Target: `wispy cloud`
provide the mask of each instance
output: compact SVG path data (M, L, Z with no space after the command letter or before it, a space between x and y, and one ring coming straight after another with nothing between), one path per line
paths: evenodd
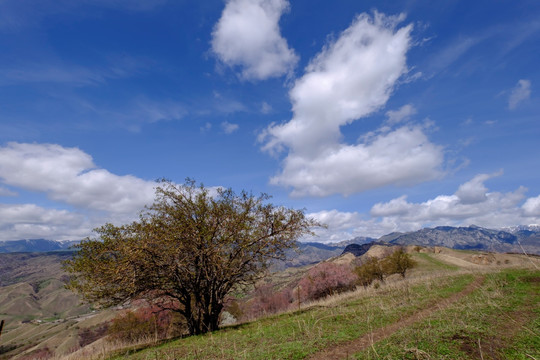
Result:
M512 110L516 108L519 104L526 100L530 98L531 90L531 84L530 80L521 79L511 91L509 96L508 103L508 108Z
M22 29L30 27L39 27L46 18L52 15L64 13L75 13L79 16L88 16L89 12L75 12L82 7L97 7L138 12L151 11L165 4L169 0L80 0L76 1L66 0L42 0L38 1L28 0L2 0L0 3L0 30L9 31L19 31Z
M223 130L226 134L230 134L238 130L239 129L239 125L238 124L230 123L226 121L225 121L221 123L221 126Z

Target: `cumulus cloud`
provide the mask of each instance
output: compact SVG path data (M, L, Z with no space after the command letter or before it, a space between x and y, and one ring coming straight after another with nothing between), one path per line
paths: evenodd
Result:
M469 181L461 185L455 193L450 195L440 195L422 202L409 202L406 195L373 205L369 214L363 214L356 212L341 212L337 210L326 210L308 215L328 225L328 229L317 230L318 237L314 240L326 242L333 242L345 240L360 236L368 236L376 238L389 233L397 231L404 232L417 230L426 227L446 225L451 226L467 226L473 224L489 228L498 228L520 224L540 224L540 196L525 198L526 189L522 187L510 192L504 192L489 191L484 182L502 173L498 172L491 174L479 174Z
M476 176L471 180L461 185L458 189L455 194L459 199L462 204L473 204L483 202L487 200L487 189L484 182L492 177L502 175L502 172L491 174L480 174Z
M432 224L449 225L474 224L482 226L498 228L504 226L533 222L539 219L526 219L530 215L520 210L520 203L524 200L526 189L521 187L512 192L503 193L499 192L490 192L483 182L502 173L480 174L469 181L461 185L453 195L441 195L421 203L413 203L408 201L405 195L385 203L378 203L373 206L370 213L374 217L393 218L397 221L405 223L417 223L423 226ZM532 202L530 198L525 204Z
M527 201L523 204L522 208L526 216L533 216L540 217L540 194L539 196L527 199Z
M226 121L225 121L221 123L221 126L223 130L226 134L230 134L238 130L239 126L238 124L230 123Z
M265 151L273 152L288 149L282 172L271 179L271 183L293 188L291 194L295 196L324 196L336 193L349 194L391 184L413 184L440 176L439 167L443 159L442 148L431 143L420 126L406 126L396 129L383 129L358 144L341 144L341 127L370 114L384 106L401 76L407 73L406 54L411 45L410 35L412 25L397 28L404 16L386 16L375 12L374 16L363 14L356 17L351 26L334 41L328 44L309 64L304 75L296 81L290 92L294 116L288 123L271 125L259 137ZM388 115L396 122L414 113L414 108L410 105Z
M530 98L531 90L531 84L530 80L521 79L511 91L508 101L508 106L510 110L514 109L522 102Z
M153 203L155 182L146 181L130 175L118 176L96 166L90 155L77 148L67 148L53 144L28 144L12 142L0 148L0 179L4 184L24 189L46 193L50 199L81 208L114 213L136 213L146 205Z
M341 144L329 148L313 157L292 152L284 161L283 171L271 179L272 184L284 186L293 188L291 196L325 196L337 193L346 195L388 185L408 185L416 183L420 180L435 179L440 173L433 170L442 162L442 151L440 147L430 143L420 127L403 127L388 133L381 133L374 137L371 141L353 146Z
M220 61L229 66L233 67L237 66L241 67L241 77L248 80L261 80L282 75L292 71L298 60L298 56L288 46L287 42L281 35L279 27L279 20L282 14L289 10L289 2L285 0L229 0L226 4L221 17L214 29L212 35L212 49Z

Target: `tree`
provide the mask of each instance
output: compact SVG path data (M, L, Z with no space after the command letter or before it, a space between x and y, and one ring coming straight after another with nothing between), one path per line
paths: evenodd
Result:
M387 274L394 274L398 273L404 278L407 270L414 267L416 263L409 254L405 253L401 247L383 260L383 268Z
M226 296L239 285L256 282L274 259L284 259L286 250L292 248L299 237L306 234L312 234L310 228L321 224L304 216L304 211L275 206L267 202L270 197L264 193L257 197L244 191L237 195L230 189L219 188L212 191L188 179L182 186L163 179L157 189L154 204L142 212L138 221L122 226L107 224L95 230L99 237L86 239L77 246L78 250L73 259L65 263L65 269L75 275L68 287L81 293L85 299L106 306L117 305L133 299L143 298L151 301L162 308L179 312L186 320L189 334L200 334L217 329Z
M380 282L384 282L384 278L387 273L386 273L383 265L383 261L381 261L376 257L368 257L366 261L361 265L355 268L354 270L358 278L358 284L366 287L370 285L375 279L379 280Z

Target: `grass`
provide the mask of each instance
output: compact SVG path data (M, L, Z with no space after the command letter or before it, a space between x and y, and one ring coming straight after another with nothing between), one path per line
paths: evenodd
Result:
M487 275L484 286L442 311L433 314L430 318L398 331L391 336L361 353L355 355L357 359L534 359L540 359L540 273L523 270L506 270L502 272Z
M217 332L201 336L195 336L166 343L159 346L129 354L129 351L119 354L116 359L130 358L135 359L269 359L303 359L308 355L332 345L354 339L375 329L390 324L462 289L472 280L473 275L467 274L419 281L412 284L406 281L389 284L378 289L358 290L356 294L349 294L350 299L346 299L315 303L308 307L296 312L292 312L270 317L251 323L229 327Z
M455 265L451 265L443 262L433 257L429 254L425 253L417 253L412 255L414 259L423 263L422 269L427 270L440 270L438 269L444 270L455 271L459 270L459 267Z

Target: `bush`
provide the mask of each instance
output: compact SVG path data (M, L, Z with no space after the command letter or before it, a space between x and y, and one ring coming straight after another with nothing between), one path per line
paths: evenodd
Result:
M292 291L287 288L280 291L275 291L272 284L265 284L259 286L255 289L253 298L249 303L246 310L243 314L243 319L253 319L264 315L273 314L287 309L293 301Z
M372 257L368 258L364 264L355 268L355 272L358 277L358 284L367 287L375 280L379 280L380 282L384 282L385 276L398 273L403 277L405 277L406 271L416 265L415 261L411 259L410 255L404 252L403 249L399 249L380 261L378 258Z
M406 253L400 248L392 254L384 259L382 263L383 268L385 273L389 275L392 274L399 274L404 278L407 270L413 268L417 263L412 259L410 255Z
M355 272L357 276L358 280L357 281L359 285L366 287L370 285L374 280L379 280L380 282L384 282L385 273L382 261L375 257L369 257L362 265L355 268Z
M108 330L108 324L104 324L94 328L86 328L79 330L78 336L79 347L83 347L98 340L106 334Z
M178 333L170 334L171 324L176 324L178 319L176 319L171 311L166 311L151 307L144 307L133 311L128 311L122 315L112 320L107 332L109 336L110 340L118 340L128 342L135 342L152 337L156 339L162 339L178 335Z
M346 291L354 289L357 281L357 275L353 272L349 266L336 264L334 263L326 262L318 265L309 270L306 276L302 278L298 285L300 299L303 301L314 300Z

